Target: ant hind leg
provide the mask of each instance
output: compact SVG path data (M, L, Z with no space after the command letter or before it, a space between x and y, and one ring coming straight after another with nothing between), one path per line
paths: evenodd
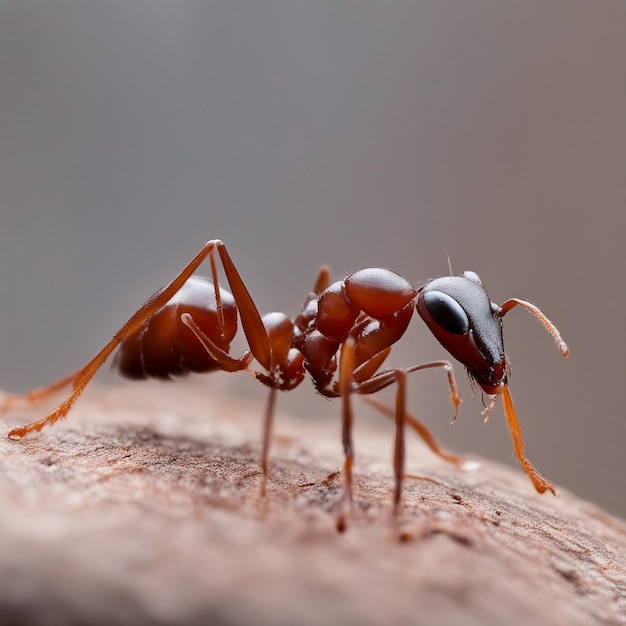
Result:
M63 402L42 419L23 426L12 429L9 433L9 439L20 439L32 432L39 431L46 425L51 425L65 417L86 386L106 360L117 347L121 343L138 329L176 294L184 284L206 258L211 255L216 246L222 253L223 243L218 240L210 240L172 281L149 298L131 317L104 347L96 355L85 367L47 387L42 387L24 395L26 402L35 401L47 397L57 390L72 383L72 392ZM11 406L16 400L9 397L4 406Z
M27 406L38 403L45 400L60 390L76 381L82 372L82 368L48 385L34 389L23 394L5 394L0 400L0 411L5 411L16 407Z

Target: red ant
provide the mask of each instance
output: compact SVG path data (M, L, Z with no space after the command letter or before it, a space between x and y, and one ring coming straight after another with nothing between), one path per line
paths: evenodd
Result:
M451 364L447 361L435 361L405 368L380 369L395 342L403 336L415 309L445 349L465 366L471 378L491 399L483 415L488 415L498 395L503 395L504 410L517 458L538 492L555 491L553 485L543 478L525 456L523 440L508 387L508 365L503 346L502 317L518 304L538 318L565 356L569 350L556 328L535 305L513 298L499 306L491 302L478 276L472 272L434 279L417 289L395 272L381 268L365 268L329 285L329 270L323 267L299 315L293 321L281 312L261 316L222 241L210 240L189 264L167 285L147 300L103 348L85 367L55 382L21 396L7 396L4 408L16 401L36 402L71 383L72 394L41 420L10 430L9 437L15 440L65 417L94 374L119 345L114 364L121 374L133 379L156 378L167 379L192 372L227 371L249 371L270 390L264 418L261 460L262 475L261 490L264 494L268 471L268 455L276 393L297 387L308 372L318 393L342 399L342 434L344 453L344 486L337 523L340 532L346 528L346 510L351 500L353 454L351 397L355 393L367 396L396 383L395 411L370 397L370 403L395 421L393 516L397 515L401 499L405 450L404 424L411 425L438 456L459 466L461 458L440 449L425 426L406 411L406 375L419 370L441 368L446 372L455 419L460 403ZM238 359L229 354L229 346L236 334L238 314L249 346ZM220 287L214 253L217 249L232 293ZM213 279L192 275L208 256ZM249 369L254 358L261 367L261 372Z

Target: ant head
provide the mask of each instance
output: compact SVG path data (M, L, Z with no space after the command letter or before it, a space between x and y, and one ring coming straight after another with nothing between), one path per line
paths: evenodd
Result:
M491 301L477 274L468 270L461 276L447 276L430 281L419 290L416 307L419 314L436 338L449 353L466 367L469 374L487 394L500 394L507 382L507 364L503 344L501 316L498 315L500 308Z

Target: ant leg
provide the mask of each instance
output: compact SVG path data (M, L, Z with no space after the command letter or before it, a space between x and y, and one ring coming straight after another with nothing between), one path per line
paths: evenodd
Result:
M352 469L354 457L352 435L353 415L350 398L352 391L353 372L355 360L354 353L355 338L348 337L341 346L339 373L339 393L342 404L342 437L344 452L344 488L341 498L339 512L336 525L338 531L343 533L346 529L346 520L347 512L352 500Z
M265 496L267 481L269 473L269 449L271 438L276 396L276 388L271 386L264 416L262 440L261 466L262 472L260 491L260 496Z
M319 296L329 285L330 270L329 270L328 266L322 266L319 271L318 276L314 284L313 293Z
M395 423L396 427L393 460L395 481L395 485L393 497L393 516L396 520L399 511L401 500L405 461L405 450L404 427L406 416L406 378L407 372L403 369L396 369L395 374L397 385L395 415Z
M4 411L16 406L23 406L37 403L44 400L56 392L72 383L80 374L83 370L78 370L48 385L34 389L24 394L6 394L0 403L0 411Z
M216 245L227 279L237 306L245 336L250 347L250 352L268 373L273 372L273 360L270 339L262 318L223 242L217 241ZM262 470L261 495L265 495L268 472L268 459L276 395L276 390L272 385L264 418L262 441L261 466ZM192 327L194 331L205 347L214 358L227 366L234 365L235 369L245 369L250 360L248 355L244 354L239 360L234 360L224 354L219 356L219 350L215 351L216 346L211 346L212 342L207 337L208 345ZM324 280L322 271L317 283L322 284ZM188 324L189 319L184 319L184 323Z
M254 356L267 372L273 371L273 362L270 338L261 316L253 300L223 242L217 240L215 243L230 287L237 306L242 325L250 350L245 352L239 359L234 359L215 345L197 325L190 314L183 314L180 320L191 329L210 355L219 363L221 368L226 371L236 371L245 370ZM276 388L270 386L270 393L264 416L261 459L262 478L260 490L261 496L265 495L269 469L268 460L276 395ZM216 299L219 308L217 281L217 272L211 254L211 262L213 281L216 286ZM322 285L324 279L324 271L322 270L316 284Z
M218 363L221 371L232 372L240 371L246 369L253 357L249 350L245 350L240 358L236 359L232 357L226 352L217 346L202 330L196 323L191 314L185 312L180 316L181 321L192 331L211 357Z
M372 406L388 418L393 419L395 414L394 410L370 395L387 387L396 381L396 370L386 370L358 384L355 391L362 395L363 400ZM405 422L415 430L431 450L442 459L455 465L459 466L464 462L461 458L440 448L427 427L410 413L405 412ZM456 383L452 367L448 361L437 361L404 368L406 374L421 370L441 367L446 371L450 393L450 398L455 410L451 424L456 420L461 401L457 390Z
M405 456L405 445L404 428L406 420L406 407L407 369L397 368L386 373L390 379L386 386L393 382L397 383L396 399L394 416L396 428L395 432L393 462L394 473L393 518L397 519L400 508L404 476ZM344 500L351 497L351 469L353 458L351 431L352 423L352 413L349 398L352 388L352 372L346 373L347 368L354 365L354 341L350 339L345 342L341 352L340 375L340 391L344 408L344 448L346 455ZM339 518L337 528L341 531L345 530L344 504ZM362 389L362 385L353 390L358 392ZM350 387L344 381L347 377Z
M354 375L354 379L357 385L363 382L368 381L375 376L391 351L391 346L390 346L380 351L371 357L356 368L353 374Z
M352 499L352 468L354 457L352 437L353 414L350 400L351 393L370 394L385 388L394 382L398 384L394 417L396 425L396 431L394 449L394 467L395 483L393 499L393 514L395 519L398 513L401 499L404 470L405 451L404 426L409 417L406 412L406 377L408 373L434 367L444 367L447 371L452 401L455 407L455 419L460 402L450 364L446 362L436 362L419 365L404 369L389 370L360 383L354 384L354 369L355 359L354 350L355 340L350 336L341 347L339 371L339 392L342 402L342 434L345 458L344 463L344 486L336 528L342 533L346 528L346 511ZM412 417L412 424L435 452L452 462L459 463L460 459L439 449L427 429Z
M272 371L272 356L269 338L260 314L256 306L226 249L225 245L221 241L216 244L224 270L239 312L244 333L251 351L254 356L268 373Z
M183 313L180 320L192 330L212 358L216 360L223 371L232 372L247 370L249 364L253 357L252 353L247 349L239 359L233 358L217 346L198 326L189 313ZM265 412L263 426L261 462L262 477L259 495L264 496L266 492L266 485L269 472L268 467L268 460L276 393L276 387L271 387Z
M504 410L511 437L513 441L515 454L520 464L539 493L543 493L547 490L551 491L556 496L556 491L553 485L542 476L525 456L522 432L517 419L510 392L506 384L502 390Z
M357 393L373 393L395 382L397 385L395 407L395 411L389 410L389 416L395 420L395 432L393 462L394 474L393 511L393 519L397 520L400 509L403 485L405 462L405 438L404 429L408 416L406 410L407 374L418 369L423 369L423 366L415 366L409 369L399 368L383 372L369 381L365 381L355 389ZM427 443L434 445L434 449L441 455L441 451L437 446L426 428L415 420L413 421L419 426L418 431ZM375 385L368 389L367 383L373 381ZM385 405L381 403L382 408L387 409ZM449 455L456 460L457 456ZM424 431L427 436L424 438ZM372 405L377 407L376 403Z
M407 374L422 370L436 368L442 368L446 372L450 394L450 399L455 411L450 424L452 424L456 421L459 409L462 401L459 395L452 366L448 361L434 361L418 365L411 366L404 369ZM366 394L374 393L387 387L395 381L395 370L385 370L358 384L359 393Z
M246 369L253 355L268 373L273 371L273 361L270 340L268 333L261 316L253 300L225 246L220 240L215 242L230 288L236 303L244 333L251 351L244 353L240 359L233 359L217 347L197 326L190 315L184 315L180 318L193 331L212 357L227 371L236 371ZM261 495L265 495L268 472L268 458L276 394L276 389L272 386L265 413L262 440L261 466L262 470ZM217 286L217 273L211 256L213 279L216 286L216 300L218 291ZM320 276L318 282L324 281Z
M462 466L464 462L462 458L450 452L440 448L429 429L420 421L407 411L405 414L405 423L415 430L432 452L445 461L450 463L458 467ZM395 414L394 409L388 406L376 398L368 395L362 395L362 400L390 419L394 419Z
M274 364L270 339L268 332L261 316L255 304L228 253L224 244L220 243L218 249L224 270L237 305L243 329L252 354L270 376L266 377L273 380ZM270 383L270 393L264 416L262 440L261 465L262 475L260 491L261 495L265 495L269 469L268 461L276 397L276 387ZM316 288L321 288L325 281L327 282L328 270L322 269L316 283Z
M49 386L54 390L71 383L73 388L69 397L42 419L23 426L12 429L9 433L9 438L17 440L32 432L41 430L44 426L53 424L60 419L65 417L86 386L98 370L118 345L137 330L153 315L173 297L206 258L212 253L216 246L224 244L218 240L210 240L184 269L167 285L158 291L145 302L91 361L83 369ZM41 388L43 394L34 397L46 397L48 388ZM38 390L32 392L37 394Z

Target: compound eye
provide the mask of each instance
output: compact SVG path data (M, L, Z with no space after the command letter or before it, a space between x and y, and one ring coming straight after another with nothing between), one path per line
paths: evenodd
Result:
M468 332L469 328L469 321L466 313L459 303L453 298L447 294L437 291L430 291L423 294L423 301L428 312L434 321L446 331L456 335L462 335Z

